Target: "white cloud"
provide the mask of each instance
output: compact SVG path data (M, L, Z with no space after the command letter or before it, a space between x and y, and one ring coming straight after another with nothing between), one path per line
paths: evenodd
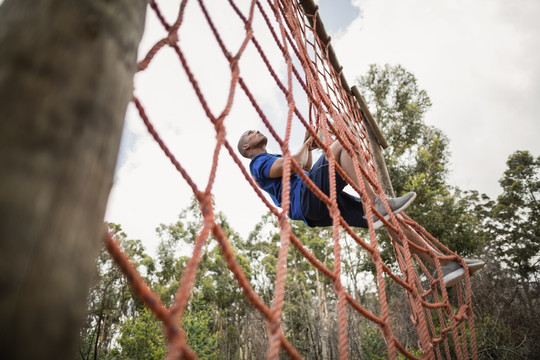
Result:
M426 89L434 104L426 118L427 122L441 128L451 139L452 164L453 171L450 182L463 188L476 189L493 197L499 194L498 180L506 167L505 162L509 154L518 149L527 149L538 155L540 151L540 143L536 138L540 131L540 123L537 119L540 106L537 100L539 96L540 58L539 48L540 26L536 20L540 12L540 3L533 1L510 2L483 0L472 1L383 0L379 1L361 0L354 3L361 8L362 17L355 20L349 27L347 33L333 42L349 80L366 72L368 64L401 64L417 77L422 88Z

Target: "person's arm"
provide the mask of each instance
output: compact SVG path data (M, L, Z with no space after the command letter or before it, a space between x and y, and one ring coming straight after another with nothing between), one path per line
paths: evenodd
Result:
M308 131L306 130L304 141L304 144L308 143L308 158L306 164L303 166L303 170L307 171L311 170L312 164L312 155L311 151L318 148L318 146Z
M308 171L311 169L312 165L312 152L311 144L308 148L308 158L306 163L303 167L303 170Z
M309 136L298 152L292 156L299 164L304 170L309 171L312 165L312 156L311 152L312 148L312 143L313 139ZM284 158L279 158L274 161L271 167L269 173L269 178L274 178L281 177L283 174ZM291 168L291 174L295 174L296 172L294 168Z

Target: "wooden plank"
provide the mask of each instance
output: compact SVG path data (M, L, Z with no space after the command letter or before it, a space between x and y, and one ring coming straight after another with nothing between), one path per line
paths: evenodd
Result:
M334 50L331 44L329 46L329 43L331 40L330 36L328 36L321 18L318 12L314 19L313 15L315 14L318 9L318 7L313 0L299 0L306 14L311 15L308 18L311 26L314 27L316 22L316 32L323 45L328 47L328 53L330 62L335 71L340 74L340 78L343 88L351 95L351 90L344 75L342 71L342 67L339 62L336 55Z
M356 86L352 86L352 92L355 97L367 123L369 124L374 133L376 140L380 146L384 149L389 146L377 123L371 114L368 107Z

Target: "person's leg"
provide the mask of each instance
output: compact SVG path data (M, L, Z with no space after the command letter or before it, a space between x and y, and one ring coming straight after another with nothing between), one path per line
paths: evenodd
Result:
M435 268L436 266L434 258L436 256L444 256L441 253L430 245L423 239L412 229L408 225L400 224L405 236L413 242L418 247L428 250L428 253L417 249L413 247L409 249L423 260ZM456 261L440 260L442 271L443 281L446 287L451 287L459 281L465 276L465 269ZM481 260L477 259L472 259L462 258L472 274L484 267L485 263ZM403 245L396 233L389 231L389 234L393 240L397 242L399 250L403 252ZM436 273L432 276L437 277Z
M419 256L423 260L425 261L433 267L436 267L434 259L434 256L438 256L442 254L425 242L416 232L411 229L406 225L400 224L402 230L407 238L413 242L417 246L424 249L430 251L430 253L423 252L413 247L410 248L412 252ZM402 241L395 232L388 230L389 234L393 240L397 242L400 247L403 247ZM441 261L441 265L446 265L449 261ZM431 252L433 255L430 255Z
M414 231L406 225L400 224L401 227L406 237L412 241L415 245L429 251L425 252L412 247L410 248L412 252L416 254L423 260L433 267L436 267L434 256L443 256L440 252L431 246L426 242ZM336 141L330 147L335 159L349 177L359 186L359 184L354 167L353 161L340 143ZM441 260L440 263L442 267L444 280L446 286L451 286L464 276L464 269L457 262L453 261ZM386 211L367 180L363 178L367 195L371 202L375 204L380 203L375 207L382 215L386 215ZM390 206L395 212L403 210L414 199L415 193L413 197L409 196L406 202L393 201L405 198L393 199L388 199ZM484 262L477 259L464 259L471 272L478 270L484 266ZM403 244L395 232L389 231L390 236L398 243L398 247L402 248ZM379 220L374 224L377 229L378 223L383 223Z
M302 212L308 226L313 227L317 227L332 226L333 220L326 204L313 192L304 184L302 184L301 193L301 200ZM308 176L313 182L325 195L330 196L330 185L329 164L324 154L317 160L308 173ZM347 184L341 177L335 175L337 191L338 195Z
M335 141L330 147L336 161L349 177L354 181L357 186L360 186L355 172L353 160L351 158L347 153L339 141ZM364 182L367 195L371 202L375 202L376 196L368 181L363 178L362 179Z
M330 147L336 161L359 188L359 182L355 172L353 160L347 153L341 144L336 141ZM416 197L416 193L410 192L399 198L393 198L387 197L386 199L392 211L396 214L402 211L408 207ZM380 198L376 195L368 181L362 176L368 198L375 208L384 218L388 220L390 216ZM383 223L379 218L374 215L373 218L375 231L383 225ZM367 213L364 204L364 213Z

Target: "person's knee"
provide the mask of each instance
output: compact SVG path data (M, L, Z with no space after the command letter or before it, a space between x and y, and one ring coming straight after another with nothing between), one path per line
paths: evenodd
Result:
M343 148L342 144L338 141L335 141L330 147L335 159L339 161L341 157L341 153L343 152Z
M341 149L339 150L343 149L343 148L342 144L338 141L334 141L331 145L330 147L332 150L337 149Z

